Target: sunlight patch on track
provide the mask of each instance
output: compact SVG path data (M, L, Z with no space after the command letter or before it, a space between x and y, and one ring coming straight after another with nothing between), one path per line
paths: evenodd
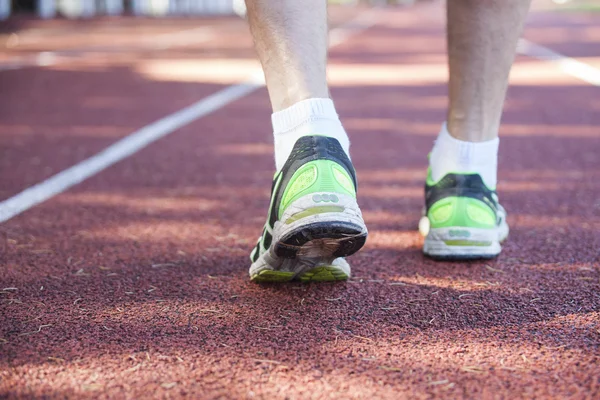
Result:
M249 59L238 59L224 58L222 59L191 59L147 60L140 63L136 66L136 72L147 79L157 81L186 82L198 82L207 83L230 84L245 79L250 73L258 75L262 73L259 60Z
M420 86L426 84L445 84L449 78L446 62L409 64L404 65L363 63L343 64L331 62L328 67L329 75L328 80L330 85L336 87L355 86L359 85L378 86L398 85L407 86ZM211 60L195 59L185 60L153 60L145 61L137 66L138 73L150 80L207 83L232 83L247 75L249 71L260 73L260 64L254 60L246 59L215 59ZM511 85L531 85L560 86L573 84L570 78L564 74L563 66L556 67L552 65L548 65L537 61L523 61L516 63L511 72Z
M251 155L268 156L272 156L273 152L273 145L270 143L245 143L243 144L235 144L221 145L216 147L214 151L220 154L229 155Z
M125 195L118 193L109 193L85 192L83 193L69 193L62 195L58 201L62 204L67 204L75 206L89 206L112 207L121 209L145 211L154 213L163 212L186 212L218 210L223 207L223 201L215 199L209 199L198 196L183 197L177 196L169 197L164 195L160 196L142 193L136 196L131 194Z
M138 36L132 35L127 39L130 43L124 45L120 45L123 41L122 37L117 44L113 43L108 45L98 46L89 46L81 48L47 51L42 51L31 55L21 56L17 56L5 61L0 62L0 71L18 69L30 67L46 67L62 63L71 63L75 56L78 60L87 58L91 55L92 58L99 54L114 53L129 53L138 51L157 50L163 50L180 47L185 47L194 44L199 44L208 41L214 37L214 33L208 27L199 27L172 32L149 36Z
M376 249L379 250L391 250L395 252L399 252L405 250L413 250L418 251L422 248L423 242L422 237L416 229L418 218L421 215L417 213L414 220L414 229L408 230L397 230L388 229L380 231L369 232L369 238L365 248L365 252L358 255L359 256L368 256L370 250Z
M117 225L98 228L81 230L77 232L77 237L88 241L97 245L103 241L118 242L122 243L127 240L142 243L154 243L158 244L175 243L182 248L188 245L194 245L197 252L201 254L213 253L218 254L226 253L247 256L248 250L248 243L244 242L238 246L233 245L234 239L220 246L206 247L199 244L203 238L203 234L208 232L215 237L226 237L230 232L229 228L219 226L213 221L190 223L186 221L164 221L159 214L154 221L150 218L140 222L124 222Z

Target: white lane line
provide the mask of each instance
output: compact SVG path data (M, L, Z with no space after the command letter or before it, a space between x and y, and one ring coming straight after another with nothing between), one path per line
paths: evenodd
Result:
M563 55L543 46L536 44L525 39L520 39L518 46L518 52L523 55L554 63L565 73L595 86L600 86L600 70L590 65L567 56Z
M134 132L93 156L39 183L0 203L0 224L84 181L116 163L132 155L157 140L196 120L205 116L250 93L265 85L261 75L260 77L252 77L245 82L230 86L183 109L167 116ZM366 13L331 31L332 35L341 37L345 40L375 24L376 19ZM336 38L334 46L342 41Z
M41 203L100 172L110 166L130 156L151 143L186 125L191 122L208 114L250 93L262 85L262 83L250 81L236 85L230 86L185 108L159 120L136 131L93 156L47 179L0 203L0 223L4 222L34 206Z

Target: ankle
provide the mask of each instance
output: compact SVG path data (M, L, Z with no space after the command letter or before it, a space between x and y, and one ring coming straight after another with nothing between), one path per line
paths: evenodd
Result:
M431 176L433 180L437 182L446 175L450 173L476 173L480 175L487 187L491 189L495 189L497 182L497 160L499 140L497 137L491 140L480 142L470 142L457 139L450 134L445 123L444 123L432 150L430 158Z

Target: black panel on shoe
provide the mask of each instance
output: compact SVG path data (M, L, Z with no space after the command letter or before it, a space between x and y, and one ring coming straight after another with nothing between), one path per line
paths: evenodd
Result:
M427 211L438 201L448 197L470 197L481 201L488 205L497 215L497 203L494 197L495 191L488 189L479 174L455 174L451 173L446 175L439 182L432 186L425 185L425 199Z
M267 232L264 235L263 244L263 248L266 250L268 250L272 242L273 237L272 237L271 233Z

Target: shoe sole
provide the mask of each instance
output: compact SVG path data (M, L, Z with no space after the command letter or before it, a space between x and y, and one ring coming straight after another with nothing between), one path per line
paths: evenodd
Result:
M368 233L359 208L354 198L340 194L335 194L339 200L334 206L315 205L312 194L297 200L287 208L280 220L275 225L272 244L250 268L251 280L257 282L285 282L298 279L303 282L320 282L345 280L350 277L350 267L343 257L349 256L357 252L365 244Z
M419 230L425 238L423 250L424 254L428 257L436 260L457 261L484 259L491 259L497 257L501 251L501 242L507 238L509 229L504 217L499 226L494 229L487 229L463 227L429 228L429 219L424 215L419 223Z
M333 261L332 265L320 265L310 269L298 275L291 271L263 270L252 276L251 280L258 283L289 282L293 280L298 280L304 283L315 282L322 282L345 281L350 277L350 266L342 257Z
M352 255L362 248L366 241L367 234L365 228L359 224L341 221L317 221L319 222L308 223L288 232L275 244L274 249L276 255L284 258L293 259L299 256L309 256L312 252L314 257L321 257L325 254L338 258Z

